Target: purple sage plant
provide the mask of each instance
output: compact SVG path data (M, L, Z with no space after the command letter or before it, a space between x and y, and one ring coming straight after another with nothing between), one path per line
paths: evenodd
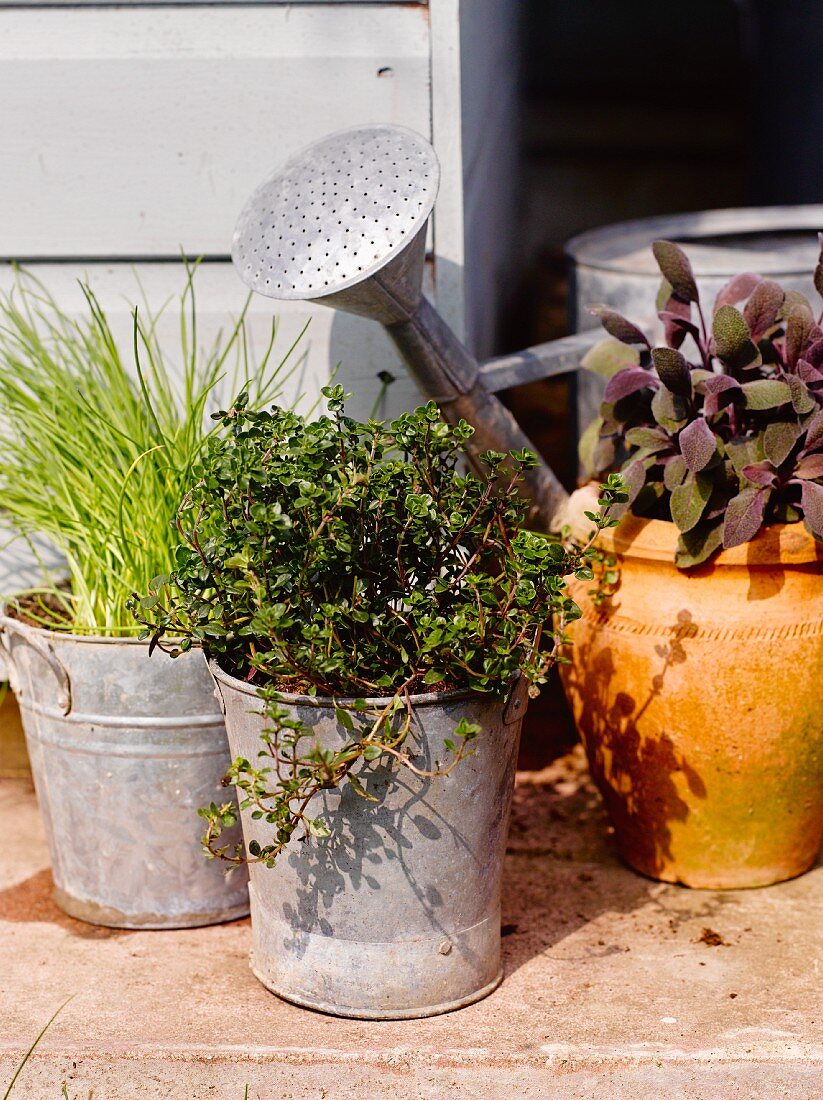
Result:
M656 306L664 328L665 346L654 346L641 329L604 305L590 307L609 335L587 354L582 365L608 378L600 414L581 438L580 457L593 476L620 468L629 483L629 506L635 515L674 521L680 532L675 562L683 569L701 564L722 547L730 548L752 540L764 524L802 521L813 536L823 540L823 319L804 296L750 272L735 276L718 293L711 316L706 316L688 258L678 244L660 240L652 246L663 279ZM823 250L814 274L814 288L823 298Z

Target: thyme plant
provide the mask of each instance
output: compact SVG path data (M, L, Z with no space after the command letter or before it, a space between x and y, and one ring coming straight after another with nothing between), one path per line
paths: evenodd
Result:
M210 439L178 512L176 568L133 604L154 643L181 650L199 642L224 670L255 685L268 721L259 762L235 759L227 779L238 787L242 805L272 825L272 841L249 855L271 864L299 826L303 835L328 836L328 823L306 814L313 794L347 780L361 797L370 798L352 769L357 762L391 758L420 775L446 775L464 757L479 727L461 721L447 747L451 756L427 773L418 766L410 736L415 693L464 689L500 695L519 673L535 692L568 642L565 625L580 614L565 588L564 575L591 578L591 545L577 549L521 528L527 507L519 491L524 471L536 462L530 452L485 454L486 480L460 471L459 464L472 429L465 421L449 427L433 402L391 422L358 422L346 415L341 387L325 389L329 412L314 421L276 407L262 413L248 409L245 395L220 416L221 431ZM283 703L283 693L333 696L342 740L338 748L321 747ZM205 808L207 851L234 861L245 857L218 844L221 828L235 822L230 805ZM610 507L626 498L617 475L605 484L592 532L612 524Z
M48 582L26 600L25 615L48 628L86 634L124 635L139 629L126 605L134 589L146 589L152 577L171 568L176 539L171 522L211 426L207 413L218 405L217 388L228 382L233 388L250 378L253 402L266 402L276 395L291 348L281 364L273 360L274 326L258 360L250 354L244 309L225 339L204 350L196 339L195 266L186 265L184 290L179 303L180 347L170 346L157 335L158 312L134 308L132 341L120 347L105 313L90 287L82 285L87 311L75 319L61 310L42 283L22 273L12 291L0 299L0 508L9 524L24 535L45 534L65 556L70 583Z
M581 439L581 457L594 475L618 466L628 480L630 505L635 514L674 521L680 532L676 562L682 569L701 564L722 548L738 546L754 538L764 524L801 521L815 538L823 539L823 313L802 295L749 272L736 276L719 291L712 312L707 318L689 261L679 245L659 240L652 246L663 280L657 303L665 342L655 347L640 328L605 306L592 307L611 338L598 343L582 364L608 378L600 415ZM823 253L812 278L817 294L823 298Z

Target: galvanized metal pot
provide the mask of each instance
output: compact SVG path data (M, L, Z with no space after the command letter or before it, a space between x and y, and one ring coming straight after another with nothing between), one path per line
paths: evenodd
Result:
M506 701L464 692L413 696L414 717L408 744L413 744L418 768L428 770L449 756L443 744L463 716L482 725L473 752L447 777L423 779L402 766L377 760L356 773L377 804L363 799L348 785L314 795L306 812L325 819L333 830L330 839L305 841L294 837L272 868L251 864L252 970L265 987L289 1001L334 1015L374 1019L416 1018L447 1012L483 998L500 983L500 887L521 721L526 704L524 685L518 685ZM260 733L266 726L254 688L228 675L212 662L210 666L224 703L231 754L256 761L261 748ZM345 737L329 698L284 695L284 704L315 732L319 745L338 746ZM245 809L241 814L245 842L269 842L272 828Z
M245 869L226 877L224 866L203 857L200 841L204 826L196 808L211 801L226 802L227 794L219 782L229 763L224 723L202 653L193 650L173 660L161 652L148 657L148 644L132 639L97 638L47 631L2 615L0 628L13 688L20 704L34 781L48 839L57 904L70 915L89 922L114 927L150 929L193 927L234 919L249 912Z

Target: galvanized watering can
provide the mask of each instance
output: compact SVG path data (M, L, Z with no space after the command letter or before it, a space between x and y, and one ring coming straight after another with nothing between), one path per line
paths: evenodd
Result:
M272 299L312 301L374 319L385 326L425 398L436 400L446 421L464 418L474 426L473 451L535 448L495 393L532 381L577 371L582 356L603 333L586 331L481 363L476 362L421 292L427 222L438 190L439 166L432 146L416 132L381 124L333 134L299 153L258 188L240 214L231 255L242 280L253 290ZM784 286L807 290L819 247L816 238L823 206L802 206L707 212L646 220L591 231L568 245L573 262L574 328L597 328L597 322L585 312L586 305L604 302L645 324L657 322L652 308L659 277L649 245L660 236L682 242L693 255L700 290L712 293L733 275L750 270L778 278ZM542 461L526 482L533 504L531 524L544 529L557 528L568 497L551 468ZM580 432L597 412L603 380L582 371L576 391Z

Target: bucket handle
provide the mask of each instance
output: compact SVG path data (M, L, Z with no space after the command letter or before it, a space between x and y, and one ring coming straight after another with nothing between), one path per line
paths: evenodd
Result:
M10 686L17 695L21 689L13 652L6 636L12 633L18 634L41 658L48 665L58 683L57 706L61 714L68 715L72 705L70 677L68 671L56 655L50 643L44 641L14 620L6 618L0 630L0 640L7 656Z
M222 714L225 718L226 712L226 703L219 682L213 677L214 688L213 695L218 704Z
M528 696L528 680L521 673L517 673L511 685L503 710L503 725L509 725L521 720L525 712Z

